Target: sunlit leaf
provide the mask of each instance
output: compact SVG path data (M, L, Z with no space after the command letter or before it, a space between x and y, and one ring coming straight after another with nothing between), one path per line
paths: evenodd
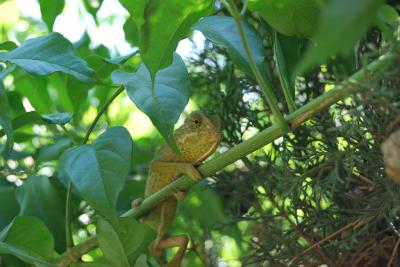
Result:
M61 167L82 197L93 207L114 223L116 222L116 204L117 198L123 187L130 168L131 157L132 153L132 141L129 133L124 127L114 127L109 129L97 138L92 145L83 145L66 151L61 157L60 162Z
M266 22L272 26L275 30L285 35L307 38L311 38L317 29L321 11L320 0L275 0L273 1L249 0L249 10L259 12Z
M150 118L157 129L158 129L170 146L176 149L176 145L173 136L173 131L174 125L187 104L188 100L190 83L187 70L185 65L181 58L175 54L173 63L165 69L161 70L157 73L153 89L150 74L144 64L134 73L129 73L118 71L113 72L112 77L114 83L120 84L124 85L129 96L136 105Z
M216 44L225 47L231 57L233 62L249 75L253 75L248 59L240 37L239 31L233 18L225 16L212 16L201 19L199 23L195 25L194 29L201 31L207 39ZM253 27L243 21L243 25L247 38L248 44L256 65L263 70L264 59L266 55L262 44L262 40L258 33L254 29Z
M0 51L3 50L7 50L5 51L12 50L18 47L14 42L10 41L4 41L6 42L1 42L0 45Z
M212 10L214 0L188 0L184 1L178 0L145 0L131 1L123 0L122 3L127 9L135 23L138 30L140 51L142 58L150 73L151 77L155 77L157 71L170 65L173 60L173 54L180 40L185 38L193 24L197 22L200 18L209 14Z
M75 55L72 48L72 44L59 33L51 33L51 34L27 40L20 47L8 52L0 52L0 60L11 62L31 73L38 75L47 75L56 72L63 72L69 74L82 81L87 82L93 82L93 70L89 67L85 61Z
M56 18L62 11L64 7L64 0L39 0L40 8L42 16L42 18L47 25L50 32L51 31L52 31L54 23Z

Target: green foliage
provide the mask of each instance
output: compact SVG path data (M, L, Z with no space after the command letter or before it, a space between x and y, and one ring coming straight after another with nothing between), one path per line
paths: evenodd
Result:
M399 59L399 6L390 0L385 5L381 0L347 1L342 0L310 1L281 0L277 1L147 0L122 0L109 11L111 1L77 0L76 12L86 32L78 38L75 29L61 33L52 32L55 20L66 10L74 9L71 1L36 1L42 20L27 16L19 0L0 1L0 227L0 266L20 267L31 266L116 266L159 267L149 248L157 234L142 220L152 209L144 204L152 199L168 197L163 190L145 200L139 209L131 209L131 202L144 194L149 165L164 141L178 153L173 134L175 124L192 111L197 109L220 116L223 138L214 158L198 168L204 174L214 174L191 188L178 210L168 235L188 234L191 241L181 266L318 266L346 266L351 262L358 266L398 266L400 257L396 251L400 231L397 227L400 203L397 184L386 177L380 146L391 132L399 128L399 65L390 63ZM286 120L278 121L281 114L291 118L291 132L283 136ZM333 105L332 93L342 88L342 100ZM175 256L176 250L170 248L162 255L168 260ZM191 184L184 176L176 180ZM59 21L66 25L73 21ZM314 110L323 110L315 116ZM359 92L350 97L352 90Z
M350 2L344 0L330 1L326 8L322 11L319 29L315 36L315 39L317 46L311 49L307 54L299 67L300 71L308 70L309 68L322 63L331 55L335 53L342 55L348 54L370 25L374 20L383 1L379 0L371 0L363 1L362 4L354 2Z
M93 81L92 74L93 70L89 68L85 62L74 54L70 42L61 35L57 33L53 33L49 35L28 40L21 46L8 52L4 52L0 53L0 60L8 61L15 64L29 72L39 75L45 75L60 71L71 75L82 81L87 82Z
M130 135L124 127L114 127L109 129L95 140L92 145L82 145L66 151L60 158L60 167L66 174L83 198L113 223L117 224L116 219L116 211L115 207L118 196L124 186L125 181L129 171L132 153L132 143Z
M175 54L173 63L166 68L159 71L156 76L153 83L149 71L143 63L135 73L129 73L117 71L113 72L112 77L113 82L117 84L123 84L130 98L138 107L142 111L149 117L165 139L176 152L179 152L177 147L173 138L173 128L178 119L188 102L188 94L190 83L185 65L180 56Z
M0 232L0 251L20 257L23 260L32 263L41 263L51 267L52 265L46 263L43 259L49 259L53 257L54 243L52 235L43 223L38 219L34 217L23 216L19 216L14 219L12 223Z
M232 17L220 16L211 16L203 19L193 28L200 31L201 31L207 39L218 45L220 45L226 48L231 57L233 62L237 64L241 69L249 75L252 75L252 70L250 66L248 58L240 38L239 32L237 28L234 20ZM248 43L256 65L263 70L264 66L265 51L262 45L262 41L257 32L252 27L252 26L245 23L244 26L246 33Z
M322 1L316 0L282 0L272 1L250 0L249 5L250 10L259 12L264 20L270 24L275 30L285 35L292 36L294 35L301 38L312 38L319 24L319 17L320 17Z
M39 0L39 2L41 10L42 18L47 25L47 26L50 32L53 28L54 23L56 18L62 11L65 3L64 0L55 0L57 1L51 0Z

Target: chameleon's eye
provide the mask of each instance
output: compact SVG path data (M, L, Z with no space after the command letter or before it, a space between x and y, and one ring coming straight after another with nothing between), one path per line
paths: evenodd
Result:
M196 128L200 127L201 123L202 120L200 116L196 116L192 118L191 117L191 121L190 125L191 123L192 128Z

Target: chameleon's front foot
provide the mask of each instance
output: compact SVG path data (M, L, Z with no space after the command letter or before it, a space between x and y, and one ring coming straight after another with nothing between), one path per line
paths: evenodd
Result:
M143 198L140 198L136 199L131 202L131 206L132 208L136 208L140 206L142 204L143 200Z

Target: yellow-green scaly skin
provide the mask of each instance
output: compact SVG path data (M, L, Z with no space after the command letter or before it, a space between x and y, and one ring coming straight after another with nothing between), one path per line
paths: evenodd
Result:
M150 164L148 179L146 186L145 197L154 193L173 181L182 173L174 167L160 170L154 167L154 162L185 163L189 163L195 166L198 165L215 151L220 142L221 136L219 125L208 118L199 110L190 114L186 119L183 125L175 131L174 138L182 154L181 156L176 155L168 146L162 147L155 159ZM156 231L159 237L163 236L170 226L174 217L177 205L177 201L175 197L171 196L151 210L149 214L143 220Z

